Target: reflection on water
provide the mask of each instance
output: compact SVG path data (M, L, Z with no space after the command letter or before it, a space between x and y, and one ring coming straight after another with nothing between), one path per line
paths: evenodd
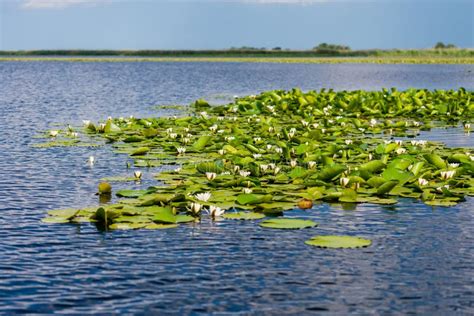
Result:
M469 65L320 65L176 63L0 63L0 175L0 313L30 312L47 313L54 310L64 313L183 313L236 312L255 314L304 314L328 311L334 314L360 313L391 314L471 313L474 307L474 257L473 198L453 208L431 208L413 200L404 200L394 206L359 205L354 209L345 209L337 205L319 204L309 211L294 210L287 215L313 219L319 223L318 228L300 231L276 231L262 229L253 222L228 221L212 222L204 220L201 225L184 225L172 230L152 231L99 232L93 225L40 225L39 220L47 209L94 205L100 201L96 193L98 178L115 175L132 175L133 171L125 169L126 157L112 153L110 148L64 148L36 149L31 147L36 133L56 123L80 124L82 119L100 120L110 115L129 116L161 115L152 107L157 104L186 104L202 96L227 103L235 95L251 94L270 89L287 89L298 86L305 90L322 88L347 89L378 89L382 87L474 88ZM346 234L373 239L373 246L360 250L326 250L307 247L303 241L316 234ZM473 138L457 128L423 133L418 138L442 141L452 146L473 147ZM144 188L153 183L151 174L160 170L145 170L143 183L115 184L114 189L129 187ZM86 162L91 154L98 159L92 169Z

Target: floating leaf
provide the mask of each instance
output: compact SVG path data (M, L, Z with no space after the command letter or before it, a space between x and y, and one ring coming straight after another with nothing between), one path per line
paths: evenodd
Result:
M372 242L369 240L358 237L346 236L324 235L315 236L305 242L306 244L322 248L357 248L366 247L370 246Z
M254 220L261 219L267 216L261 213L251 212L237 212L235 213L227 213L223 215L223 218L229 219L240 220Z
M281 229L300 229L314 227L318 224L310 220L297 219L289 218L274 218L276 219L271 219L260 222L259 225L266 228Z

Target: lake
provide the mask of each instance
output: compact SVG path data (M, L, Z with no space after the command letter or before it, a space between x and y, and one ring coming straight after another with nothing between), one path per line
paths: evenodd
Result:
M291 64L101 62L81 63L57 62L1 62L0 68L0 314L33 313L106 314L119 313L194 314L348 314L473 314L474 307L474 198L451 208L431 208L418 201L404 200L393 206L358 205L356 209L346 210L337 205L319 204L309 211L295 210L292 215L317 221L319 228L299 231L265 230L250 222L204 220L200 225L184 225L171 230L99 232L94 225L52 225L39 222L46 210L94 205L99 202L95 193L100 178L125 173L126 155L113 154L111 147L89 148L33 148L38 133L60 124L81 124L82 120L103 120L110 116L157 116L165 114L156 105L183 105L203 97L215 103L227 103L236 95L256 94L264 90L300 88L304 90L327 88L338 90L397 88L456 89L462 87L474 91L474 65L389 65L351 64L329 65ZM372 247L354 250L329 250L309 247L303 242L318 233L356 235L373 240ZM444 141L451 146L474 147L474 138L458 128L424 132L419 138ZM144 188L155 183L150 175L160 170L145 170L145 180L140 184L114 184L114 190L127 187ZM93 169L85 163L90 154L98 159Z

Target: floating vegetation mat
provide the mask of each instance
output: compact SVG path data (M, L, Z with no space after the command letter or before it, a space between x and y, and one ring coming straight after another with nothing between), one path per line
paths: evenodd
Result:
M464 90L434 91L410 89L406 91L384 90L375 92L326 90L305 92L295 89L289 91L270 91L259 95L240 98L225 106L210 106L204 99L193 102L191 115L179 117L137 118L111 118L100 124L84 121L84 127L77 131L73 127L45 132L48 146L61 145L66 141L72 145L95 144L101 139L112 144L116 152L128 155L136 166L135 179L140 180L142 173L139 168L167 166L166 170L156 175L157 183L145 190L122 190L114 193L121 198L118 203L83 209L51 211L44 221L51 223L78 222L93 222L106 229L156 229L173 228L182 223L199 221L202 216L225 220L261 220L260 226L269 228L292 229L306 228L315 230L316 223L299 219L263 219L269 216L280 216L293 208L311 209L314 201L349 204L361 203L396 204L399 197L416 199L433 206L451 206L463 201L466 195L474 195L474 155L465 148L447 148L441 143L418 140L401 140L397 138L415 137L421 130L462 124L466 133L470 132L474 111L474 93ZM341 244L350 248L352 240L332 238L308 242L329 247ZM110 186L102 184L101 194L110 194ZM109 180L128 181L126 177L110 177Z

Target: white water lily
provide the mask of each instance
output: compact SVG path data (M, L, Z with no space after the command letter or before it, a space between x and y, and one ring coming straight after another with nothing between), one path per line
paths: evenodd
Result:
M384 140L384 144L387 144L385 145L392 143L392 141L390 140Z
M222 116L218 116L217 119L219 121L223 121L224 119L224 117Z
M218 132L216 133L221 134L225 133L225 130L221 129L219 130L216 131Z
M283 153L283 149L279 147L275 147L274 151L279 154Z
M270 163L269 162L268 167L273 170L274 168L275 170L276 164L274 163Z
M237 165L233 167L233 169L234 173L238 173L240 170L240 166Z
M170 138L175 139L177 138L178 134L176 133L170 133L169 136Z
M368 155L368 159L370 162L373 158L373 157L372 153L369 153Z
M404 148L398 148L397 150L396 148L396 153L399 155L406 153L406 149Z
M273 146L271 144L267 144L266 147L266 148L268 151L272 149Z
M290 139L294 137L296 133L296 129L295 128L291 128L289 132L288 131L288 136Z
M308 122L304 120L302 120L301 123L303 126L304 127L305 127L309 126L309 122Z
M377 120L372 118L370 121L370 123L369 123L371 127L375 127L377 124Z
M395 143L400 146L404 143L403 142L402 140L395 140Z
M59 131L57 130L53 130L49 131L49 136L54 137L56 137L59 133Z
M263 155L259 154L255 153L257 154L253 154L254 159L258 159L262 157L261 156Z
M89 120L82 120L83 124L85 127L89 127L91 123L91 121Z
M274 175L277 175L281 170L281 168L279 167L275 167L273 171Z
M95 158L94 156L90 156L88 159L88 164L91 166L95 164Z
M190 206L189 210L195 215L199 215L199 214L201 211L203 206L201 204L194 202L193 201L190 205Z
M242 171L239 172L240 176L244 177L248 177L251 173L252 172L242 170Z
M275 132L274 131L274 127L269 126L271 127L268 128L268 132L271 133Z
M243 193L248 194L252 193L252 189L248 188L244 188L242 189Z
M347 139L345 141L346 146L347 145L349 145L353 143L353 140Z
M203 111L199 113L200 116L205 119L208 119L209 117L207 113L208 112Z
M313 128L317 129L319 126L319 124L318 123L314 123L312 124Z
M218 154L221 155L225 155L226 151L224 149L220 149L219 151L218 149Z
M444 187L446 189L447 189L448 191L450 186L446 184L446 185L441 186L436 188L438 190L436 191L442 192Z
M226 136L224 139L229 142L235 139L235 137L233 136Z
M205 174L207 179L210 181L214 180L216 178L217 174L213 172L206 172Z
M440 173L441 177L443 180L447 180L453 178L453 177L455 174L455 170L452 170L448 171L441 171Z
M464 125L464 129L469 130L471 129L471 124L469 123L465 123Z
M211 205L207 211L208 214L213 218L222 216L225 212L225 210L220 208L220 207L215 206Z
M415 127L418 127L422 124L420 122L416 121L414 121L413 124Z
M459 167L460 164L458 163L449 163L448 166L452 168L456 168Z
M206 202L211 198L211 193L209 192L205 192L203 193L199 193L194 196L197 199L201 201Z
M137 170L138 171L134 171L134 175L135 179L139 179L138 180L142 178L142 172Z
M324 129L323 127L321 130L321 134L322 132L324 134L326 131L325 127Z
M258 167L260 168L262 172L264 172L268 169L268 165L264 164L262 164Z
M185 133L189 133L190 129L186 127L186 128L183 129Z
M350 180L349 178L345 177L341 177L340 180L340 184L342 187L346 187L348 184Z
M294 168L297 166L297 160L293 159L290 161L290 165L293 169Z
M221 175L228 175L232 174L228 171L223 171L225 172L221 172Z
M418 185L420 186L424 186L428 184L429 183L426 179L422 178L418 178Z
M275 113L275 109L274 106L267 105L267 109L272 113Z
M167 128L166 131L167 134L169 134L173 132L173 128Z
M184 144L188 144L190 142L190 138L186 137L185 136L182 140L183 145Z
M346 123L345 122L341 122L340 125L341 127L345 127L346 125Z
M314 161L308 161L308 168L310 169L314 169L316 166L316 162Z
M174 170L175 173L178 173L183 169L180 167L176 168Z
M186 151L186 148L184 147L178 147L176 148L177 150L178 155L184 155Z
M261 137L254 137L253 140L256 144L257 143L261 141L262 140Z

